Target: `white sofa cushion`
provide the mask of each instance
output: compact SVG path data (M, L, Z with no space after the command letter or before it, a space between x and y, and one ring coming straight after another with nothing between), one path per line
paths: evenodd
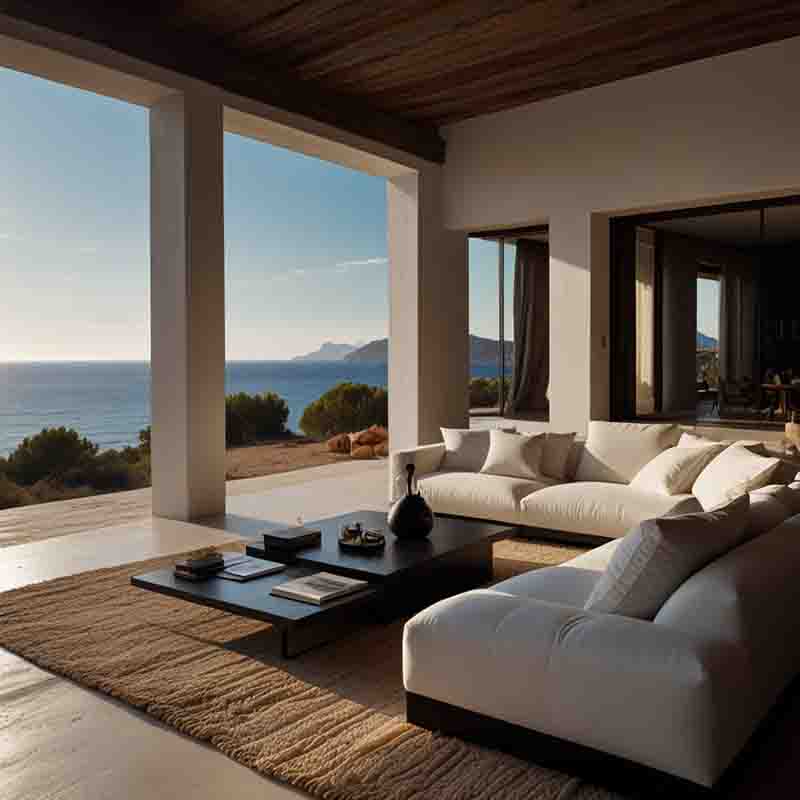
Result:
M643 520L671 513L684 513L703 510L696 498L691 495L676 495L670 496L639 491L627 485L608 483L585 482L562 484L544 488L524 498L521 504L524 524L554 530L613 538L622 537L634 526Z
M726 505L711 511L646 520L625 536L610 560L604 573L599 579L585 605L587 610L616 614L644 619L653 619L666 601L686 579L714 559L741 543L748 520L749 496L743 495Z
M519 524L521 516L520 500L552 483L501 476L457 471L453 472L439 472L418 478L418 488L435 513L481 518Z
M491 430L489 450L485 461L480 470L482 474L496 475L520 478L530 480L539 480L541 476L541 464L545 442L545 434L528 435L512 433L497 430Z
M681 436L677 446L682 448L685 447L693 447L713 445L720 445L725 448L733 446L737 446L742 447L754 453L762 455L766 455L767 453L764 442L755 440L716 440L696 434L684 432Z
M669 495L690 493L695 480L712 459L719 455L725 448L722 444L692 447L672 447L662 452L644 466L636 475L630 483L631 487L647 492Z
M679 426L672 424L652 424L617 422L590 421L588 434L576 474L576 481L629 483L642 467L667 448L675 445L680 435Z
M478 472L484 463L489 450L490 438L490 430L483 430L440 428L445 446L445 452L442 464L442 469L451 470L461 470L473 472Z
M533 569L498 583L491 588L495 591L512 594L519 597L523 597L582 608L622 539L615 539L595 548L590 549L566 563L556 566Z
M705 510L714 508L739 496L767 485L771 476L780 464L780 459L759 456L740 446L733 446L728 448L710 462L700 474L695 482L692 490Z
M569 460L576 434L575 432L563 433L547 432L545 442L541 465L541 472L546 476L562 482L568 478L568 468Z

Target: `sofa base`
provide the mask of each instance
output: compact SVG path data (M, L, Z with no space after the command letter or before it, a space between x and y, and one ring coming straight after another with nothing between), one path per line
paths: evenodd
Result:
M718 796L714 790L622 758L520 726L410 692L406 692L406 714L408 722L429 730L460 738L479 745L503 751L522 759L578 777L632 797L665 798L710 798Z
M611 541L609 537L535 527L520 524L516 524L516 535L525 538L543 540L564 544L592 547L596 547ZM478 518L459 515L436 513L437 516L456 519L474 520ZM480 517L479 521L502 525L511 525L512 523Z

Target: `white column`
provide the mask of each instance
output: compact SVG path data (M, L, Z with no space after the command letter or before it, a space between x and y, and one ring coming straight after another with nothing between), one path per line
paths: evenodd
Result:
M225 511L225 438L224 393L225 343L223 173L223 126L221 105L202 96L174 94L150 109L151 185L151 321L153 514L183 521L221 513Z
M420 172L387 180L388 240L390 272L389 379L389 424L392 449L400 449L441 440L439 426L462 427L468 426L468 391L469 369L468 334L468 274L466 234L446 230L443 225L441 182L441 168L431 167Z
M551 214L549 225L550 271L550 428L555 431L577 431L584 434L590 419L607 419L609 411L609 334L610 314L608 217L578 210L562 210Z

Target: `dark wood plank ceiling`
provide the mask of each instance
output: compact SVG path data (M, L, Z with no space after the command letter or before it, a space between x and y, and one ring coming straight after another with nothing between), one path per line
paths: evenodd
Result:
M0 11L95 41L272 103L376 138L436 161L443 157L443 145L435 129L441 125L697 59L800 34L800 0L481 0L177 0L170 2L109 3L103 0L0 2Z

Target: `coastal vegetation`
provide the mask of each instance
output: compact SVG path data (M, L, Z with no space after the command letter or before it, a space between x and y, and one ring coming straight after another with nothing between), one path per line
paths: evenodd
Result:
M499 406L499 398L500 378L472 378L469 385L469 400L470 408L490 408ZM510 379L506 378L504 381L505 387L505 397L508 397L510 390Z
M0 509L51 501L75 498L103 492L142 488L150 484L150 428L140 431L138 446L100 451L98 446L72 429L60 427L44 429L34 436L26 437L8 457L0 460Z
M286 426L289 415L288 403L276 393L270 392L252 395L241 392L226 397L225 407L226 415L226 447L233 447L251 444L288 433Z
M99 446L73 429L62 427L44 428L40 433L27 437L5 458L0 457L0 509L75 498L149 486L151 478L150 461L150 426L139 431L137 444L119 449L100 450ZM337 433L362 430L372 426L386 426L388 419L388 396L385 389L364 384L340 383L306 407L299 426L312 439L321 441ZM252 394L242 392L225 397L226 447L235 448L279 440L301 442L287 427L290 406L275 392Z
M372 425L388 426L388 393L384 388L363 384L344 382L333 387L306 408L300 420L300 427L306 435L319 439L326 439L335 435L365 429Z

